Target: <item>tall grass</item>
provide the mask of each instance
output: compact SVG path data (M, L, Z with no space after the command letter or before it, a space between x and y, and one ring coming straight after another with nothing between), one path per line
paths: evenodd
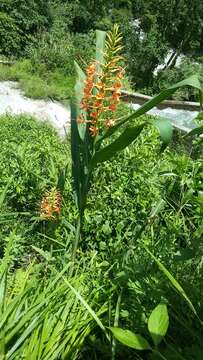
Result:
M67 265L59 272L48 263L42 261L41 266L33 261L27 269L19 269L14 273L10 264L12 249L12 236L11 236L3 259L1 263L0 280L0 359L48 360L59 359L76 359L84 343L86 338L100 321L98 317L106 312L107 308L105 303L97 305L99 294L99 286L93 286L89 279L91 272L91 264L86 264L86 268L82 275L76 274L71 278L67 275L70 265Z

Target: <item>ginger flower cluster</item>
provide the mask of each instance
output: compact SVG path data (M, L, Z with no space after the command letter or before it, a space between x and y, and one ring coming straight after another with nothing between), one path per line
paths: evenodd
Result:
M106 46L105 50L103 63L100 63L93 61L86 67L86 77L83 95L80 105L81 113L77 120L80 123L88 123L90 133L94 138L100 130L100 129L109 128L115 125L116 121L115 113L121 97L122 80L124 76L124 69L120 64L123 59L122 57L118 55L121 48L120 43L121 38L117 27L114 27L113 31L107 34Z
M44 196L41 201L40 206L40 217L41 217L48 220L56 220L56 216L60 214L61 210L62 202L62 196L60 192L56 189L54 188L51 190L46 192Z

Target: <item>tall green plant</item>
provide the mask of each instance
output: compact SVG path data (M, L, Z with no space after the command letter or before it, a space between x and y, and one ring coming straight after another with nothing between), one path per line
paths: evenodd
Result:
M149 125L153 125L158 129L163 143L162 150L166 147L170 141L172 136L172 124L166 119L162 118L158 118L152 121L147 121L134 125L133 120L144 114L170 96L178 89L185 86L190 86L201 90L201 86L197 76L192 76L170 87L154 97L130 115L120 119L115 119L115 111L121 95L121 81L123 76L124 70L122 66L123 59L119 54L122 47L120 43L122 39L117 26L115 25L112 31L108 33L101 31L96 31L96 59L89 64L85 73L76 62L75 65L77 77L75 87L75 94L71 104L71 134L72 156L72 168L74 187L79 214L76 240L73 249L73 255L74 255L79 242L84 210L86 206L88 192L91 186L93 171L98 164L110 159L119 152L129 146L132 142L136 140L144 128Z

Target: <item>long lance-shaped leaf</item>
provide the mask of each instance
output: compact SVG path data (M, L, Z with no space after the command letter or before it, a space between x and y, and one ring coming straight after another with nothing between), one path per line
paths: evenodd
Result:
M103 64L104 60L105 42L106 36L106 32L98 30L96 30L96 65L97 73L100 73L101 64Z
M195 128L185 135L185 137L196 135L200 135L203 134L203 125L200 126L196 128Z
M99 318L95 312L81 295L69 282L64 276L63 279L67 285L75 295L76 297L83 305L96 322L97 324L105 334L108 340L109 340L109 336L104 326Z
M112 157L118 152L122 150L131 144L139 135L145 126L149 124L155 126L158 130L160 134L162 141L163 141L162 150L167 146L171 139L172 135L172 126L169 120L162 118L158 118L152 121L148 121L134 127L126 128L122 134L113 142L111 144L96 152L92 160L92 166L96 166L96 163L103 162L110 159Z
M183 297L190 308L196 316L200 321L202 324L202 321L200 320L196 310L195 310L194 306L182 287L169 271L166 268L152 253L147 247L143 245L143 246L147 252L152 258L155 261L159 268L168 279L171 284L179 294Z
M78 206L79 206L81 197L81 184L80 179L82 179L84 174L83 173L83 168L81 162L81 150L80 152L81 144L81 138L80 138L77 124L76 120L77 116L77 106L73 100L71 103L71 145L72 165L72 171L74 186L74 188L76 192Z
M202 88L197 75L194 75L184 80L180 82L179 82L172 86L167 89L164 90L145 103L137 110L132 114L121 121L116 125L112 128L106 131L102 138L98 139L99 143L100 142L105 138L109 137L110 136L116 131L124 124L127 122L144 114L159 104L164 100L165 100L171 96L174 92L180 88L187 86L190 86L196 88L201 92Z
M143 129L145 125L144 123L140 125L138 125L138 126L125 129L124 131L114 142L100 150L100 151L96 152L92 160L92 166L96 166L96 163L103 162L110 159L112 157L118 152L122 150L126 147L130 145L139 135Z
M80 104L83 96L86 77L86 75L85 74L76 61L74 62L76 74L77 78L74 90L75 90L75 96L72 102L74 105L74 118L77 119L80 114L83 114L86 119L86 112L81 110L80 108ZM77 126L78 130L81 140L84 140L85 136L86 128L86 124L81 124L77 123ZM72 118L72 113L71 115L71 120Z

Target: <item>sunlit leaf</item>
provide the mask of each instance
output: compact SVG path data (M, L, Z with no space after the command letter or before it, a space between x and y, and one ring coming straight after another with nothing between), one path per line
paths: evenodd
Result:
M146 339L139 334L134 334L132 331L128 330L124 330L120 328L116 327L111 327L110 329L112 332L115 338L124 345L137 350L150 350L151 348L149 344Z
M160 303L152 312L149 318L148 323L148 329L155 345L156 346L158 345L166 334L168 329L169 321L168 313L166 304L162 303Z

